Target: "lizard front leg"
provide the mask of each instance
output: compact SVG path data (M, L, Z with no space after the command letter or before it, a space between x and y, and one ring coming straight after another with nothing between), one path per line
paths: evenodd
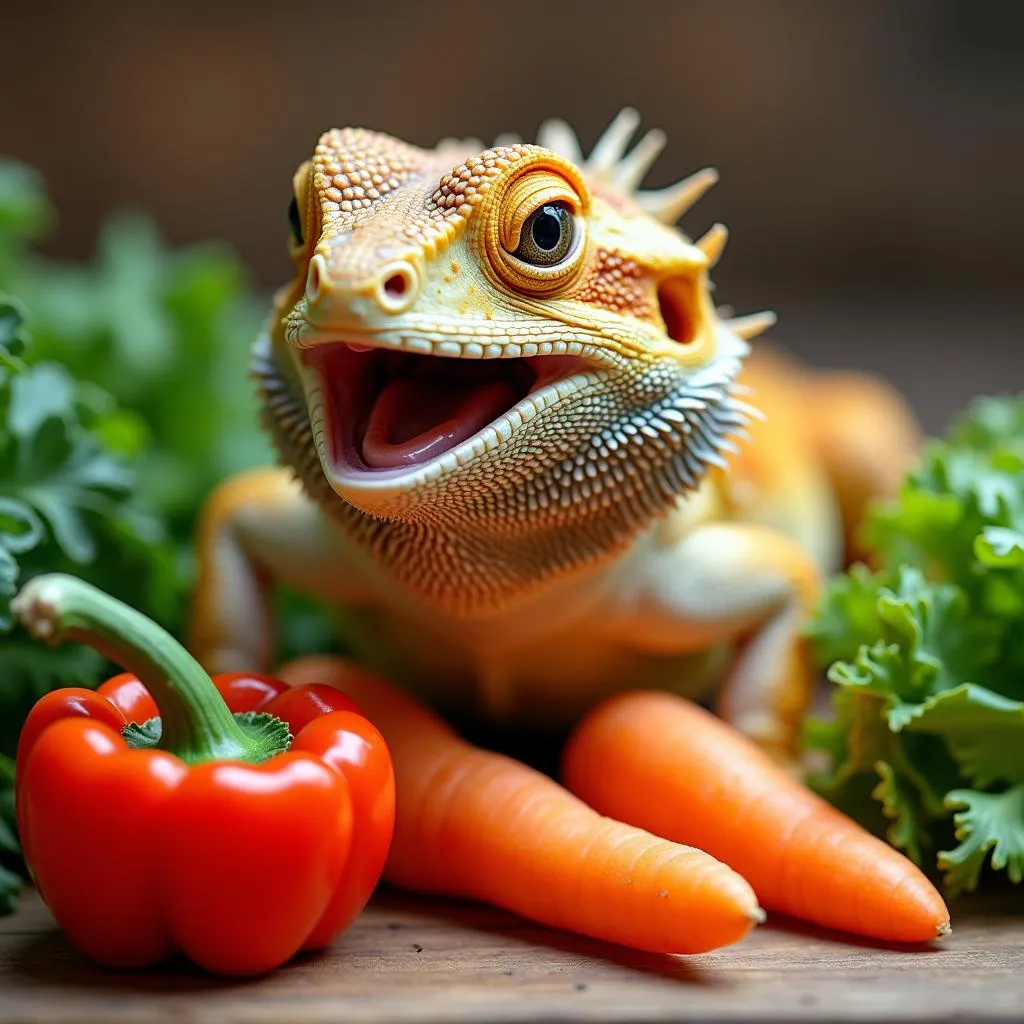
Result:
M367 598L353 565L355 557L342 538L287 470L270 466L238 474L216 488L205 503L199 521L197 541L198 571L191 611L188 638L190 650L209 672L265 670L273 661L276 642L270 602L274 582L287 584L302 592L338 603L359 603Z
M814 672L800 630L820 590L820 574L808 555L798 544L769 528L749 523L705 523L664 546L656 543L642 552L633 584L620 592L617 617L625 641L645 650L667 654L687 652L729 641L736 652L718 692L715 711L781 761L792 761L798 748L802 718L810 699Z

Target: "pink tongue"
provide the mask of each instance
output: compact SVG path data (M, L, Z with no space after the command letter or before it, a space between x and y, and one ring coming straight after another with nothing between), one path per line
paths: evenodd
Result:
M467 440L513 406L519 396L515 388L509 381L496 380L484 384L411 378L400 378L387 385L378 397L371 412L362 444L363 461L372 468L389 469L420 464Z

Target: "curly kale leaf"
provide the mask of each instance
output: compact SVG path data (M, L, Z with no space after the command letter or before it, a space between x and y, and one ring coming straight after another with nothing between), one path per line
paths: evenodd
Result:
M998 635L995 626L970 616L966 595L954 585L929 583L918 569L903 566L899 571L895 587L880 587L875 597L875 610L878 622L878 639L869 647L862 643L852 663L838 661L828 670L831 680L868 688L893 698L892 708L887 712L892 729L899 730L906 707L985 672L996 658Z
M871 546L874 572L858 565L831 579L806 635L835 688L832 717L807 722L806 746L825 755L831 767L811 780L820 792L925 866L925 851L938 850L933 866L946 871L947 890L952 894L977 885L985 864L1020 881L1024 828L1020 787L1024 786L1024 396L978 399L958 418L945 439L932 441L895 500L874 507L863 531ZM865 801L869 779L876 780Z
M1007 395L989 396L985 395L974 398L963 411L955 417L947 432L946 441L949 446L964 449L971 449L977 452L1009 452L1024 456L1024 403L1020 398Z
M1019 439L1015 435L988 448L958 447L935 441L928 446L919 467L908 476L898 500L875 506L863 528L863 537L888 568L906 565L917 567L930 577L961 586L972 599L984 601L989 580L988 565L978 556L978 537L990 537L995 528L997 542L1003 529L1018 533L1024 526L1024 451L1018 451ZM1007 416L1009 424L1016 425L1016 416Z
M961 775L976 789L989 789L997 783L1024 783L1024 703L1009 699L979 685L968 683L929 698L923 703L909 707L902 719L901 726L911 732L927 733L940 737L956 761Z
M877 592L891 583L891 574L874 572L858 562L847 573L837 574L828 581L815 616L806 626L805 633L821 665L853 660L861 646L873 644L881 634L882 627L876 600Z
M976 557L987 567L1016 569L1024 567L1024 531L1005 527L989 525L985 527L975 540L974 548Z
M956 768L941 742L930 736L906 736L878 726L891 706L890 698L850 687L838 687L833 696L835 715L830 719L812 719L806 724L807 747L828 753L830 767L809 779L813 787L872 832L885 837L919 864L924 864L924 850L934 847L931 825L947 816L942 797L959 779Z
M944 881L948 892L952 895L976 889L987 858L991 851L991 869L998 871L1005 870L1010 881L1018 885L1024 878L1024 785L1018 785L1004 791L991 793L968 789L953 790L947 796L947 807L957 812L953 815L959 846L938 854L938 866L946 872Z

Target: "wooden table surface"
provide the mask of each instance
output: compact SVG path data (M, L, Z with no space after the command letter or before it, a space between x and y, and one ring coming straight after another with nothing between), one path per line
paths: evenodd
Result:
M667 1021L807 1020L980 1021L1024 1019L1024 913L1000 896L954 914L954 935L933 948L898 952L785 924L762 926L738 946L701 957L679 958L640 954L539 928L488 908L409 898L384 891L330 952L300 959L267 978L231 984L206 977L183 963L141 974L120 974L95 968L79 957L56 929L47 911L34 895L25 897L18 915L0 920L0 1022L19 1022L165 1022L356 1022Z

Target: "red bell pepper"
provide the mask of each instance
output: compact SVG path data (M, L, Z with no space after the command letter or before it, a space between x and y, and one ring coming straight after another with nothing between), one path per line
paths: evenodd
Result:
M72 639L90 644L129 670L92 690L73 688L52 691L37 702L21 730L16 763L16 813L25 859L38 890L62 929L82 952L105 965L124 968L153 965L179 950L208 971L235 977L268 972L298 952L326 946L360 914L380 878L393 833L395 793L391 756L382 736L347 696L327 685L289 686L273 678L236 673L210 677L168 633L134 610L75 577L51 573L28 582L11 606L30 633L53 644Z

